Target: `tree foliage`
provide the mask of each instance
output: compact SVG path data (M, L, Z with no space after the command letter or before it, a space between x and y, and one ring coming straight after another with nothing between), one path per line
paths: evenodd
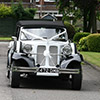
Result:
M79 10L76 6L75 8L75 3L73 1L69 0L58 0L57 7L58 5L59 11L59 12L63 14L63 20L67 20L67 21L72 19L73 20L73 24L75 24L77 20L81 18L82 16L81 11L80 13L80 8Z
M83 17L83 28L84 30L82 31L89 32L92 30L93 33L97 32L96 31L96 15L97 13L96 12L98 7L100 3L99 2L100 0L57 0L58 2L59 11L63 11L63 14L66 10L69 11L68 8L71 6L69 5L73 5L69 3L72 2L73 2L74 6L72 7L76 7L80 9L81 11L81 13ZM74 12L76 12L75 9Z
M96 9L97 11L96 7L98 6L99 2L99 0L74 0L75 4L81 9L83 16L84 21L83 19L84 29L84 31L90 32L91 28L92 30L92 32L95 33L96 31Z
M11 7L10 7L4 4L0 4L0 18L12 17L18 20L23 19L33 19L36 12L36 9L34 8L24 8L22 4L22 2L17 3L19 4L13 4L13 2Z
M12 12L11 7L9 7L3 4L0 4L0 18L8 17L12 15Z
M12 8L13 16L17 19L19 20L22 19L20 20L25 19L33 19L35 14L36 10L35 8L24 8L21 2L20 2L16 5L12 4Z

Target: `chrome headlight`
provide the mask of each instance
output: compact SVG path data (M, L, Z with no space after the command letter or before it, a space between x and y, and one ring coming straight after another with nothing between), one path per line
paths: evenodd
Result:
M72 49L70 45L64 45L66 46L62 47L61 51L63 55L66 55L67 56L72 54Z
M33 45L27 44L23 46L23 52L26 53L30 53L32 50L32 46Z

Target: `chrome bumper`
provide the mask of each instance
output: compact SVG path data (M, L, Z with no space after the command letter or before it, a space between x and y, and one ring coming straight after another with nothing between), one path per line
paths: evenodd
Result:
M30 72L34 73L37 73L39 68L40 67L21 67L17 66L19 67L13 67L12 70L13 72L17 72L28 73L32 73ZM80 70L78 69L65 69L57 68L54 70L57 70L57 72L53 72L53 73L64 74L79 74L80 72ZM46 72L44 73L48 73L50 72ZM42 73L42 72L41 71L41 73Z

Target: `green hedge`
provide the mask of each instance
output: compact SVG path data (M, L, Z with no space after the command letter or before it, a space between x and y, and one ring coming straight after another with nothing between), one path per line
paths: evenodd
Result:
M29 19L33 19L35 14L36 10L35 8L25 8L23 7L21 2L20 2L16 5L12 4L12 8L11 6L12 10L12 13L13 17L17 19L18 20L24 20Z
M0 4L0 18L13 17L17 19L33 19L36 11L36 8L24 8L22 4L22 2L17 3L19 4L14 4L12 3L11 7L8 6L4 4Z
M87 43L88 49L89 51L100 52L100 34L96 33L98 34L92 34L87 37Z
M69 23L70 22L64 21L64 23L67 29L68 37L69 39L73 39L73 37L75 34L75 30L74 26Z
M77 44L78 50L83 51L89 51L96 52L100 52L100 34L96 33L97 34L91 34L86 37L84 37L79 40L79 44Z
M9 17L7 18L0 18L0 36L10 36L14 35L14 33L16 25L16 20L13 18Z
M73 38L73 41L77 43L79 42L79 41L82 37L86 37L86 36L90 35L90 33L84 32L79 32L75 34Z
M25 8L23 7L21 2L20 2L16 5L12 4L12 5L13 6L9 7L3 4L0 4L0 36L10 36L14 35L15 28L16 26L16 22L19 20L30 20L34 19L34 14L35 16L36 9L32 8Z
M87 41L87 37L83 37L79 40L79 44L77 44L78 50L81 51L88 51Z
M12 11L11 7L9 7L3 4L0 4L0 18L4 18L7 17L12 16Z

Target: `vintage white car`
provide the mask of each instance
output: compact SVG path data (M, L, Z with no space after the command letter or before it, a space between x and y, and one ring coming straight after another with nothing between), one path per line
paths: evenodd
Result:
M82 70L81 65L82 59L82 55L81 55L77 52L75 44L71 42L68 38L67 29L61 21L48 21L35 20L31 21L19 21L17 24L16 36L14 36L12 37L14 41L11 41L9 44L8 56L7 63L7 76L10 80L11 87L19 87L20 85L21 76L22 77L28 77L33 76L40 77L38 76L47 77L57 77L63 79L69 79L72 83L72 89L76 90L80 90L81 89L82 79Z

